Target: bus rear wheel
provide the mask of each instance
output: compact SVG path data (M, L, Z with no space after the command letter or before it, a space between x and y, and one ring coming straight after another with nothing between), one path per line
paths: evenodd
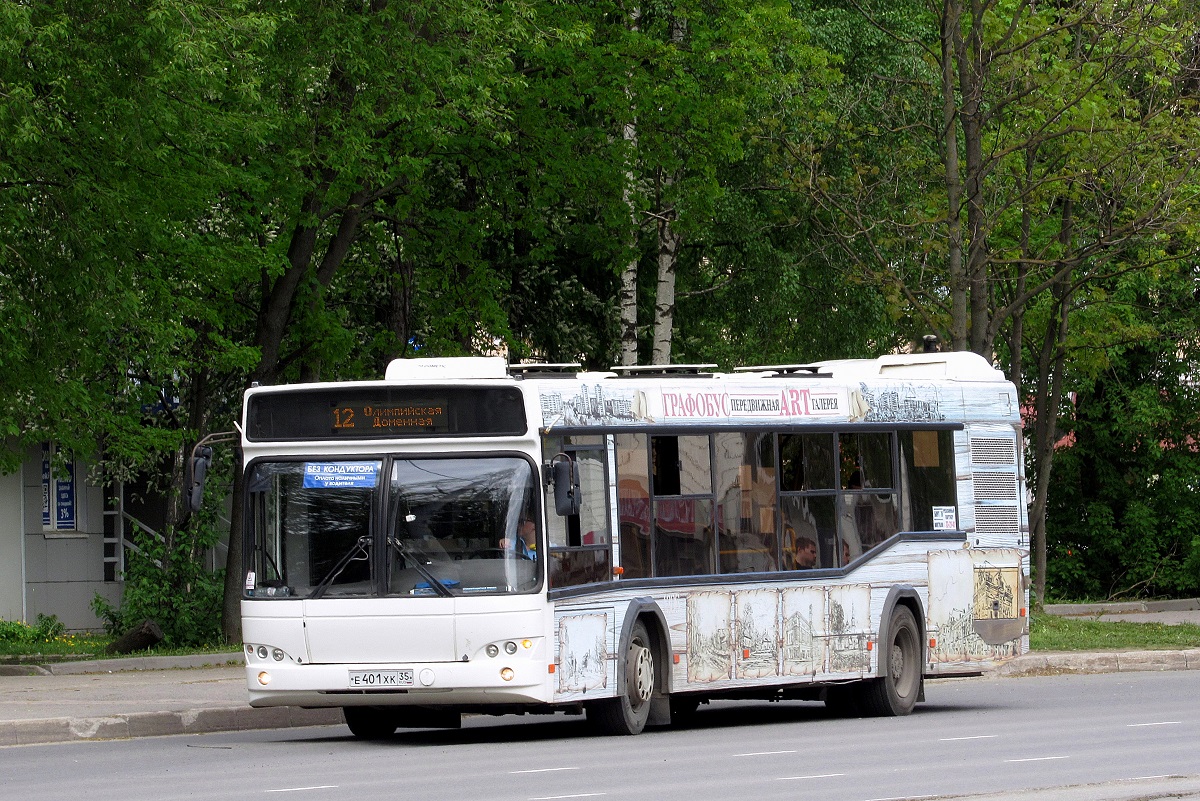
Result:
M894 607L890 618L886 643L881 643L881 677L871 681L865 689L860 700L865 714L873 716L903 716L911 713L920 694L924 659L920 630L912 613L908 607L899 604Z
M588 708L588 717L601 733L615 735L635 735L643 730L649 717L656 681L654 656L648 630L640 619L634 624L626 651L624 667L625 685L621 694L616 697L595 703Z
M346 723L353 735L359 739L372 740L386 739L394 735L397 728L397 718L393 711L388 709L375 707L344 707L343 712Z

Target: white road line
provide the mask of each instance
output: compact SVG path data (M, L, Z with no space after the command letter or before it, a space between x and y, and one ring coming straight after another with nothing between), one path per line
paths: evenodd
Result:
M557 801L561 799L584 798L589 797L603 796L607 793L580 793L582 794L560 795L556 796L536 797L529 799L529 801Z
M998 735L976 735L974 736L968 736L944 738L940 738L939 741L942 742L963 741L972 740L989 739L998 737Z
M928 795L904 796L869 799L866 801L916 801L916 799L933 798L936 796L926 794Z
M1011 759L1005 760L1006 763L1018 763L1029 762L1044 761L1061 760L1069 758L1069 756L1050 756L1046 757Z
M779 750L781 751L757 752L742 753L731 755L734 757L744 757L753 756L770 755L793 754L798 752L795 750Z
M324 785L320 786L315 786L291 788L272 789L266 790L263 792L274 793L295 792L302 791L306 791L324 789L335 789L339 786L333 785Z
M1161 775L1145 776L1133 777L1125 781L1139 781L1170 778L1175 778L1175 776L1171 774L1165 774Z
M510 771L510 775L523 774L544 773L548 772L571 771L581 769L578 767L557 767L553 768L531 769Z
M786 777L777 777L776 780L800 780L839 777L846 775L842 773L831 773L829 774L822 774Z
M1127 727L1147 727L1154 726L1177 725L1181 723L1180 721L1164 721L1160 722L1155 722L1132 724L1127 724Z

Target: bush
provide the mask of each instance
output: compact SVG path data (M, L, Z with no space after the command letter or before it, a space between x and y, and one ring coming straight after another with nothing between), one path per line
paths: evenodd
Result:
M1120 598L1191 597L1200 592L1200 457L1200 392L1185 362L1181 364L1174 339L1128 348L1091 387L1076 393L1071 426L1074 441L1055 455L1052 490L1047 515L1047 593L1050 598L1107 600Z
M55 615L49 615L39 614L33 626L17 621L10 621L0 620L0 643L13 644L29 644L33 645L47 643L65 635L65 627Z
M119 609L98 594L92 599L91 608L103 620L106 632L116 638L146 619L154 620L164 632L163 645L171 647L194 647L212 645L222 641L221 612L223 588L223 571L209 572L202 563L203 552L218 542L219 533L214 525L204 523L193 517L191 522L195 529L186 536L175 535L173 546L140 529L135 532L134 542L139 550L130 552L122 599Z

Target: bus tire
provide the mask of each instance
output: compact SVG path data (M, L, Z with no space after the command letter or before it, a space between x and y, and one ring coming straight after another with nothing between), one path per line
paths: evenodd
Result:
M343 712L346 724L354 736L360 739L369 740L385 739L393 736L397 728L396 716L391 710L375 707L356 707L343 707Z
M621 693L615 697L594 703L588 710L588 718L601 733L611 735L637 735L643 730L648 720L656 682L655 666L652 645L648 631L644 623L639 620L633 625L625 655L624 671L625 681Z
M882 676L869 682L861 696L864 713L871 716L903 716L911 714L921 692L924 656L921 644L921 632L910 609L901 603L893 607L887 631L887 641L880 650Z

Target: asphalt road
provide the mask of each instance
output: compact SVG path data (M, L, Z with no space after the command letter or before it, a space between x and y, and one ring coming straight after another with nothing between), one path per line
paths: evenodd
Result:
M542 801L577 799L664 801L741 798L847 801L987 795L998 799L1066 799L1084 801L1173 797L1200 799L1200 671L977 679L928 683L927 700L912 717L891 719L834 719L818 704L723 703L700 711L693 729L650 732L635 738L592 737L583 720L568 718L469 718L462 730L409 732L380 743L356 741L343 726L12 747L0 750L0 785L6 798L102 801L229 798L370 801L449 798Z

